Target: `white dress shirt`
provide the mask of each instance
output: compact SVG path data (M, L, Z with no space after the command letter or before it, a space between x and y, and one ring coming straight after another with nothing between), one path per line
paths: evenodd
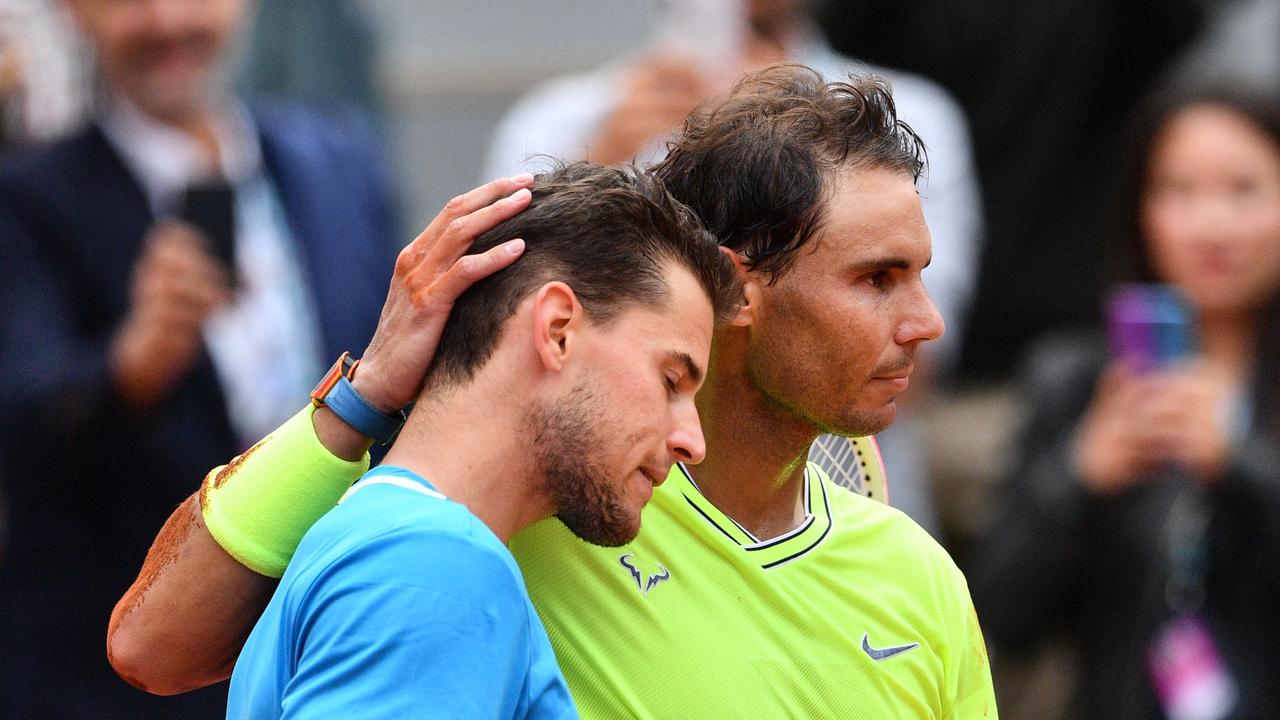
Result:
M324 369L320 333L304 267L275 186L264 171L258 133L246 108L232 102L219 114L214 127L220 167L213 167L192 138L147 116L125 98L109 97L99 114L99 126L143 188L155 218L174 216L188 187L221 175L234 188L236 292L233 302L209 315L203 326L204 341L220 379L232 427L245 446L270 432L294 412Z

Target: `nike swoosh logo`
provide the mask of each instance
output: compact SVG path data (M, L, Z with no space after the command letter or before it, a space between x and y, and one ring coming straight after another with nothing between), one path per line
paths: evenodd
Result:
M862 641L862 648L872 660L881 661L919 647L919 643L912 643L904 645L894 646L878 649L872 648L869 642L869 634L865 632Z

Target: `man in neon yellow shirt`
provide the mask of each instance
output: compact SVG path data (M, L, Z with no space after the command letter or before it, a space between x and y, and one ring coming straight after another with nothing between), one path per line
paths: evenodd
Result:
M865 436L892 422L896 396L908 386L915 349L944 330L921 280L932 251L915 186L924 157L919 139L896 119L888 88L868 78L828 85L808 69L784 65L751 76L728 95L695 111L667 158L654 169L676 197L692 207L733 256L744 284L739 312L713 338L711 365L697 401L708 452L702 465L675 467L642 516L641 534L622 548L595 550L570 537L555 521L536 525L510 542L580 711L585 717L699 717L979 718L997 716L985 650L963 578L942 549L904 515L835 486L804 458L819 432ZM180 510L161 536L180 546L173 562L152 562L114 616L109 641L117 669L153 690L175 692L220 678L260 609L271 582L231 560L245 548L218 546L191 513ZM287 480L289 463L260 452L241 463L240 489L261 500ZM367 448L367 441L339 423L324 429L318 413L315 431L326 449L339 456ZM365 380L390 410L416 378ZM412 353L413 342L381 330L365 357ZM214 537L256 521L205 511ZM276 554L287 559L289 541L259 532ZM207 598L224 598L210 614ZM287 512L283 501L265 505Z

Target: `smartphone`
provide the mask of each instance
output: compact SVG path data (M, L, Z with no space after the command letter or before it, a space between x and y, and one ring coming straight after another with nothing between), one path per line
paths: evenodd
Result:
M1146 372L1170 366L1192 354L1196 348L1193 311L1185 298L1174 286L1159 284L1123 284L1113 289L1108 297L1106 305L1109 347L1113 358L1121 360L1137 371Z
M210 253L225 265L234 286L236 282L234 242L235 230L235 216L234 189L228 184L222 182L189 186L184 194L178 217L200 231L208 244Z

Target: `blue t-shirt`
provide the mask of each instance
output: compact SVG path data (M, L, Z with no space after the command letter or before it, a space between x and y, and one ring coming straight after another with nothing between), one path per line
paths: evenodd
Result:
M546 634L530 602L519 569L502 541L463 506L443 498L424 479L402 468L382 466L367 473L344 502L324 516L304 537L267 609L255 627L237 661L230 685L227 718L577 718Z

